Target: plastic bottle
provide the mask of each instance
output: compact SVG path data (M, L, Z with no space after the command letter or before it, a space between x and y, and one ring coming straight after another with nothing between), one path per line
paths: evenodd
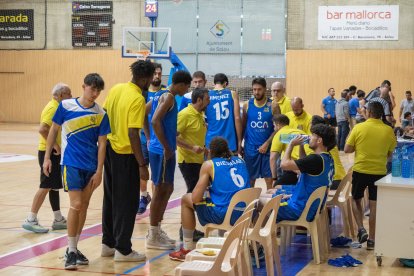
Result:
M401 165L400 152L399 148L395 148L395 149L392 156L392 176L395 177L400 177L401 175Z
M304 142L304 144L309 143L310 136L302 134L282 134L281 133L280 138L281 143L285 144L289 144L291 140L293 140L295 137L299 135L306 138Z
M409 178L410 177L411 163L409 157L409 155L408 150L406 146L403 146L402 151L402 155L401 172L401 176L405 178Z

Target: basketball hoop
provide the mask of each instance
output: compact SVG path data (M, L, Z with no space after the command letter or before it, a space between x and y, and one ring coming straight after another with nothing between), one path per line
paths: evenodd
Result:
M136 54L138 60L146 60L150 54L151 52L148 50L138 50L140 51L135 51L134 54Z

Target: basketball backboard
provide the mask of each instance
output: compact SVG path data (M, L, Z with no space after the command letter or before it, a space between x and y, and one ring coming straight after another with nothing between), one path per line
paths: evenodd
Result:
M133 57L137 58L150 57L166 58L170 57L171 35L171 28L144 27L123 27L122 57Z

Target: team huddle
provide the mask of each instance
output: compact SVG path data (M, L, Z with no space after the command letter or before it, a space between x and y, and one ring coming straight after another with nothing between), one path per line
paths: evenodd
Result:
M187 187L187 193L182 197L181 206L182 227L179 232L184 246L169 255L171 259L182 261L203 233L195 229L196 224L195 213L201 225L222 222L232 197L239 191L255 185L256 178L264 178L269 194L276 192L272 189L275 185L296 184L296 189L289 203L278 211L278 220L293 220L299 217L311 193L319 187L332 185L344 172L337 150L335 129L307 113L300 98L287 98L282 83L276 82L271 85L272 99L266 96L267 84L265 78L255 78L252 82L253 97L241 106L237 92L228 89L229 81L225 74L219 73L214 76L214 87L209 91L206 87L206 78L204 72L198 71L191 76L188 72L178 71L172 77L172 83L168 88L161 84L162 68L160 64L139 60L131 65L132 78L131 82L118 84L111 88L102 108L95 101L104 87L104 80L96 73L87 75L84 80L82 97L72 98L68 86L61 84L52 90L53 98L42 114L41 123L47 130L42 135L43 148L39 148L39 163L42 168L39 195L35 197L31 212L22 227L35 232L48 232L38 222L36 215L47 193L52 194L63 185L70 197L70 207L67 220L60 214L59 207L54 208L56 225L68 229L68 248L66 252L65 269L74 270L90 261L78 250L78 242L85 220L89 201L93 192L100 184L103 176L104 190L102 222L102 257L113 257L114 261L145 261L147 256L132 249L131 239L134 228L136 214L143 214L149 204L150 224L146 238L146 248L166 250L176 249L176 242L160 227L167 205L174 188L174 175L177 162ZM283 142L282 135L300 134L289 143ZM151 171L152 197L148 194L149 167ZM177 107L176 95L184 97Z

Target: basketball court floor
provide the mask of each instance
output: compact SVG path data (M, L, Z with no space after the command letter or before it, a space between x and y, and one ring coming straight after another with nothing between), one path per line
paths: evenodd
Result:
M31 202L39 184L39 168L37 159L38 125L30 124L0 124L0 270L0 275L142 275L174 275L174 268L180 262L171 261L168 257L169 251L146 250L147 263L116 263L110 258L100 258L101 244L101 219L103 190L101 184L92 197L85 226L78 248L89 258L90 262L89 266L82 266L75 272L68 272L63 269L64 265L63 256L67 246L66 234L65 230L55 231L50 231L46 234L35 234L22 229L21 225L30 210ZM360 249L331 249L330 258L335 258L349 252L352 256L362 261L363 265L352 268L338 268L330 266L325 262L319 265L313 264L310 240L306 235L298 235L286 255L282 256L282 269L283 275L381 275L414 275L414 269L403 268L395 258L383 258L382 268L377 266L373 251L367 251L364 247ZM180 173L177 168L175 176L175 190L168 205L162 228L172 237L178 239L178 233L180 226L180 198L186 192L185 184ZM133 248L138 251L145 251L145 238L149 224L148 211L142 215L136 217L136 223L132 239ZM53 218L53 214L47 196L45 202L38 215L41 224L50 228ZM331 237L335 237L341 233L340 218L339 211L335 210ZM65 218L68 211L69 203L67 194L61 192L61 208ZM345 167L349 168L354 160L351 155L341 155ZM263 262L261 268L253 270L255 275L266 275ZM258 181L259 187L265 187L264 182Z

